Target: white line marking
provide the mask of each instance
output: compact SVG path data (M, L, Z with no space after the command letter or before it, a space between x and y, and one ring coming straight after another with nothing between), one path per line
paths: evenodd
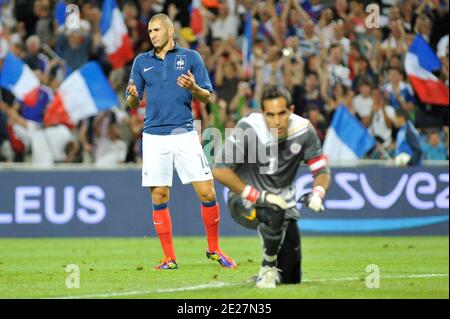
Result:
M94 298L104 298L120 296L126 296L146 294L170 293L173 292L185 291L198 290L212 288L218 288L226 286L232 286L241 285L246 282L229 283L219 282L210 282L212 283L193 286L187 286L175 288L171 288L151 290L139 291L121 292L109 293L97 294L85 295L73 296L53 297L47 299L71 299Z
M393 275L389 276L389 275L381 277L380 276L380 280L383 279L395 279L416 278L422 278L443 277L447 277L450 275L448 274L416 274L414 275ZM364 280L363 276L359 278L357 277L344 277L342 278L337 278L315 279L306 279L301 281L304 282L319 282L338 281L347 281Z
M206 284L191 286L187 286L175 288L171 288L151 290L120 292L107 293L84 295L67 296L44 298L47 299L63 299L106 298L124 296L126 296L166 293L176 292L197 290L213 288L217 288L243 285L252 283L248 281L230 283L222 282L213 282ZM389 275L381 277L380 279L393 279L416 278L448 277L450 274L415 274L411 275ZM331 278L309 279L302 280L303 283L310 282L318 282L341 281L355 281L364 280L364 277L343 277L341 278Z

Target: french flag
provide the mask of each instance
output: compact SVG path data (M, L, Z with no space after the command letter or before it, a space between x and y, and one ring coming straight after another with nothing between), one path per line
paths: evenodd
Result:
M22 62L20 59L10 52L8 52L3 61L3 66L0 70L0 87L4 88L12 92L16 98L27 106L31 106L35 105L38 99L39 95L40 82L29 66Z
M201 1L199 0L193 0L192 3L191 11L190 16L190 26L194 34L197 35L201 34L203 31L203 19L200 9L201 11Z
M57 91L54 99L47 109L44 119L44 123L49 125L62 124L72 127L82 120L98 113L119 105L118 99L106 77L97 62L88 62L65 79Z
M103 2L102 13L102 17L100 23L100 27L103 41L107 55L111 64L114 69L120 68L134 58L134 51L129 37L127 28L123 20L123 18L115 0L106 0Z
M449 105L449 90L442 81L439 80L432 72L432 71L441 69L441 62L435 53L427 43L420 35L417 34L405 57L405 70L408 76L409 80L420 100L424 103L439 105Z
M367 130L358 119L349 112L345 106L341 106L336 109L333 117L332 122L327 132L323 147L323 151L330 162L347 162L352 163L363 157L368 151L374 147L376 143L374 138Z
M252 23L252 16L251 12L247 12L245 18L244 34L243 43L243 67L247 77L250 77L252 72L252 64L251 66L252 60L253 46Z

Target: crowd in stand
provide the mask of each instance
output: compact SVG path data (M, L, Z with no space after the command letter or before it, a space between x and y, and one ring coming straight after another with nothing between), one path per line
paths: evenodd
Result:
M377 141L377 146L365 156L371 159L388 159L393 157L396 140L396 111L402 108L419 133L423 160L448 160L448 106L431 105L422 103L412 88L404 69L404 59L409 47L416 35L421 35L440 58L443 67L434 74L448 86L448 24L449 0L406 0L378 1L381 16L376 27L367 23L369 2L358 0L319 1L315 0L213 0L201 1L202 31L195 34L191 27L190 0L132 0L117 1L136 54L150 50L151 44L147 32L147 23L152 15L159 12L167 13L176 24L176 41L179 45L197 50L203 58L215 90L211 102L205 105L193 100L192 109L195 118L201 120L202 129L216 127L223 131L234 126L238 120L252 112L259 112L261 91L268 85L281 85L291 92L296 114L309 118L323 143L337 106L344 106L359 119ZM65 1L79 6L81 29L71 29L57 25L54 11L60 1L52 0L0 0L1 37L7 42L10 51L25 62L41 81L39 107L33 110L28 109L6 89L1 89L0 118L0 162L33 162L39 164L56 162L91 163L101 166L108 166L126 162L139 162L141 158L141 135L145 106L131 110L127 107L124 96L132 61L120 69L113 69L109 63L100 38L101 1ZM52 101L59 86L67 75L91 60L98 61L121 102L116 108L81 121L71 128L61 125L46 127L41 124L47 105ZM252 56L249 62L249 67L245 67L243 53L245 22L250 13L252 17Z

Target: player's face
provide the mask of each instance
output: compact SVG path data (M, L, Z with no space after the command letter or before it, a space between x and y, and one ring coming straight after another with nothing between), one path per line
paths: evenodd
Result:
M173 35L173 28L167 26L162 22L164 21L155 20L148 24L148 31L150 39L153 45L156 49L160 49L165 47L169 42L171 35Z
M271 128L277 129L278 137L285 137L287 134L288 125L290 116L293 111L294 106L288 106L286 100L282 97L273 99L265 100L263 114L268 128L273 129Z

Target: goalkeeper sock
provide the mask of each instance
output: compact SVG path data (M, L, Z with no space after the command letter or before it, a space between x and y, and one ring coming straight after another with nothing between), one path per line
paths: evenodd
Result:
M271 256L267 255L264 253L263 257L262 266L266 266L273 267L277 266L277 255Z
M157 234L160 240L163 251L166 258L170 258L176 260L173 244L172 237L172 227L170 213L168 207L168 203L157 205L153 205L153 221L155 228Z
M206 235L208 243L208 248L210 252L215 251L219 249L219 232L220 212L220 208L215 200L211 202L202 202L201 209L202 216L205 227Z

